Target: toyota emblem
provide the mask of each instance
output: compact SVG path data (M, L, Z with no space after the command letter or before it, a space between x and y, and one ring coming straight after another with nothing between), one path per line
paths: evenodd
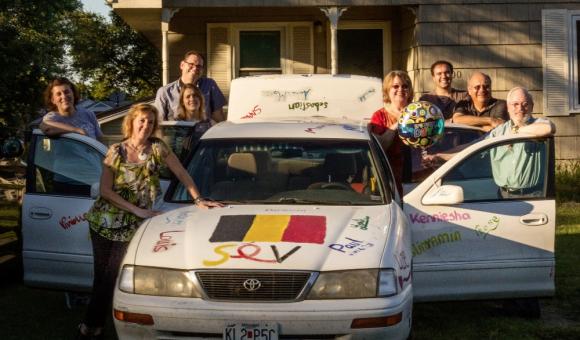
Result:
M243 286L247 291L252 292L257 291L261 286L261 282L257 279L250 278L252 279L248 279L243 282Z

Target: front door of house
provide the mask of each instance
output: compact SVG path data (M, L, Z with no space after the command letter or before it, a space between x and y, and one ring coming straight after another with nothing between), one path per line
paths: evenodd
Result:
M338 72L341 74L351 74L383 78L386 71L390 69L390 52L389 32L387 24L359 25L355 26L345 23L344 25L340 25L337 33L338 47Z

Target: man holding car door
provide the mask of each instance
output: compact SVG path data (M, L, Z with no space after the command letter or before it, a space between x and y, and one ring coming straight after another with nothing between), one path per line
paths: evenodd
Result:
M542 195L541 176L543 166L546 160L546 148L533 142L522 142L498 146L489 150L494 181L499 188L501 198L514 198L536 196ZM533 99L527 89L522 87L515 87L508 92L507 99L507 106L510 119L489 132L484 138L496 137L514 134L526 134L538 137L550 136L555 133L555 125L546 118L533 118L531 114L533 110ZM464 144L450 150L448 152L424 156L423 161L428 165L432 166L439 161L445 161L451 159L451 157L471 144Z

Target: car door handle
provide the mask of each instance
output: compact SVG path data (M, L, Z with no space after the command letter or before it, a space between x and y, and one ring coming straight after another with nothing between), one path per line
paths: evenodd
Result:
M523 224L533 226L543 225L547 223L548 222L548 218L546 214L540 214L542 213L538 214L528 214L521 217L520 218L520 222Z
M52 212L50 209L41 207L35 207L30 209L29 214L30 218L35 219L42 219L40 220L48 219L52 216Z

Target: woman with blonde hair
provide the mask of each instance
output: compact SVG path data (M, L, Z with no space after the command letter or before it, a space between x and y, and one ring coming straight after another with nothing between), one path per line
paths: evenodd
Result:
M180 93L179 104L177 112L176 119L177 120L200 122L206 120L205 105L205 101L202 92L193 84L186 84L182 86Z
M375 112L372 116L370 124L371 131L378 136L382 146L386 153L393 171L401 197L403 194L402 189L403 171L405 160L404 150L407 150L400 138L395 138L398 134L398 121L405 106L411 102L413 97L413 89L410 77L405 71L396 70L390 72L384 77L383 84L383 98L384 106Z
M143 220L158 215L158 211L153 210L153 204L161 193L159 175L161 166L167 166L186 187L196 206L204 209L221 206L221 204L203 199L192 179L171 150L158 137L158 110L151 104L134 104L123 121L122 129L124 138L122 142L111 145L104 160L100 186L100 196L86 215L89 225L94 258L94 278L91 299L84 322L78 326L78 339L102 338L102 329L110 309L117 272L129 242Z
M196 123L193 129L186 132L182 131L176 131L176 133L185 133L181 138L177 138L174 140L182 140L182 145L174 147L174 150L181 150L176 152L181 159L187 155L193 147L196 141L208 130L213 126L216 122L208 118L205 111L205 100L202 92L195 84L186 84L181 87L180 93L179 104L175 118L178 121L190 121Z

